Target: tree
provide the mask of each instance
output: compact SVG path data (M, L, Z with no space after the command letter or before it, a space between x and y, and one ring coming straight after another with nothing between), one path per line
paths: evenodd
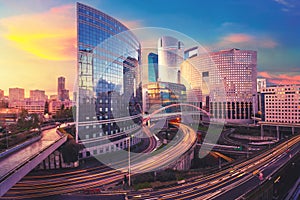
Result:
M68 133L68 138L66 142L63 146L61 146L60 150L62 154L64 162L68 163L73 162L74 162L78 161L78 157L80 149L82 148L81 145L77 144L74 138L69 134Z
M59 120L61 120L73 118L73 115L72 108L65 108L67 109L62 109L56 112L55 118Z
M62 104L60 109L62 112L65 108L64 104Z
M33 128L39 128L40 122L40 120L38 114L34 113L32 114L28 114L28 111L24 109L22 109L19 117L17 123L17 129L18 131L22 131L29 130Z

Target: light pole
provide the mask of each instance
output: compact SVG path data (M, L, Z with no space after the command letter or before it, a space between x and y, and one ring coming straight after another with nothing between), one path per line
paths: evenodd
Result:
M8 145L9 147L8 142L8 130L7 129L5 130L6 134L6 149L8 149Z
M247 160L249 157L249 145L247 145Z
M257 93L253 94L253 105L252 103L253 107L253 115L254 125L256 125L255 119L256 120L255 112L256 104L255 105L256 99L256 94Z
M131 166L130 159L130 135L128 138L128 185L131 186L131 182L130 171Z

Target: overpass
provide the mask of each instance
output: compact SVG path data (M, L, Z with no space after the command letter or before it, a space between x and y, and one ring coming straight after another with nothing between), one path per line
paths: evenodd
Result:
M31 176L30 178L24 179L13 187L5 196L11 199L17 198L22 199L31 199L35 198L68 193L81 191L87 188L106 187L110 184L118 182L124 178L124 175L128 175L128 153L122 154L116 154L110 153L109 157L113 155L115 157L120 156L116 159L119 163L114 164L120 166L117 170L104 168L101 166L83 169L76 169L70 173L63 173L51 175L43 175ZM193 156L192 150L196 144L197 136L195 131L189 127L180 123L179 128L181 132L176 139L175 139L165 147L152 151L137 154L133 152L130 153L132 159L130 162L130 170L131 174L137 174L152 171L158 171L170 168L183 169L189 165L190 156Z
M55 129L57 128L53 128L48 130L43 131L41 135L41 139L17 151L6 156L0 158L0 167L1 165L0 172L0 196L2 196L14 185L41 162L59 147L67 140L67 136L62 134Z
M274 126L276 127L277 139L278 141L280 138L279 126L280 127L290 127L291 129L292 135L296 134L295 133L295 128L298 127L299 129L300 125L300 124L283 123L275 122L269 122L261 121L257 123L260 125L261 129L261 139L263 139L264 135L264 128L262 127L267 126Z

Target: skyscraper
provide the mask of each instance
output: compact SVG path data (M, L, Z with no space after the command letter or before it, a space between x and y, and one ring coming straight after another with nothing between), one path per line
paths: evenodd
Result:
M148 76L149 82L156 82L158 78L158 55L154 53L149 53L148 56Z
M202 91L203 100L209 97L209 110L212 118L219 119L224 119L229 122L238 123L247 123L251 122L251 116L256 110L257 102L255 97L256 93L257 61L257 52L249 50L229 49L231 50L224 50L216 52L210 52L209 55L199 54L195 55L193 52L192 57L186 59L186 61L182 64L181 69L182 75L184 79L190 82L197 87L198 84ZM197 74L200 78L196 79L201 81L196 81L195 75L191 76L185 75L183 72L188 70L193 65L195 72L191 74ZM214 86L219 82L222 83L219 88ZM220 95L221 90L225 91L223 95Z
M183 51L184 47L182 42L177 39L173 37L168 36L164 36L160 38L159 37L158 44L158 75L159 81L167 82L178 83L178 72L180 69L180 64L182 63L183 59Z
M79 156L86 157L122 149L128 147L127 138L127 134L137 134L141 131L138 125L134 121L135 118L141 118L140 113L132 117L130 113L130 106L132 97L137 89L141 80L139 65L140 59L140 43L127 27L117 20L102 12L84 4L77 3L77 20L78 28L77 33L78 45L78 73L77 108L76 122L77 140L82 142L86 147ZM132 139L131 144L135 144L138 140L136 137ZM110 139L107 141L108 135ZM119 37L112 37L116 35Z
M58 99L62 101L70 99L69 98L69 89L68 91L65 87L65 78L63 77L59 77L58 80L58 89L57 91L58 95Z

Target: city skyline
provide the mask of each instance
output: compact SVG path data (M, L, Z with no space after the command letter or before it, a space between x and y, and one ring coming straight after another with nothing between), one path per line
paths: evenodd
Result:
M5 92L3 94L4 97L8 97L9 99L9 91L12 89L20 89L24 91L24 95L23 93L24 98L28 98L28 99L33 95L31 94L37 91L41 91L44 92L45 97L50 100L51 96L57 96L58 99L59 95L59 90L58 92L57 88L59 85L58 81L57 83L56 81L56 91L53 92L52 91L50 95L46 90L42 89L44 88L27 89L23 87L14 87L4 88L0 88L0 92L1 91ZM61 76L60 76L56 78L58 79L61 78L65 79L65 77ZM69 89L68 91L65 87L64 90L68 92L67 96L69 96ZM70 97L69 99L71 99Z
M13 0L6 2L0 0L0 52L1 79L0 86L0 197L24 199L103 199L226 199L297 199L299 195L300 111L300 76L299 69L297 23L292 17L298 16L296 0L268 0L264 2L229 0L225 2L215 0L200 3L195 0L185 2L152 0L148 1L133 0L129 3L121 0L108 0L76 2L72 0L28 0L24 3Z
M160 5L154 8L145 2L135 1L130 3L117 0L113 1L102 1L98 2L86 0L81 2L99 8L110 15L115 17L130 28L153 26L168 28L181 32L193 38L209 50L216 50L234 48L253 50L258 50L258 76L268 78L268 82L276 84L300 83L299 57L297 53L299 49L299 22L295 20L300 13L297 9L300 5L295 1L271 0L266 2L250 1L244 2L228 1L224 2L218 1L200 3L192 0L189 4L176 1L171 5L166 2L152 1L152 5ZM25 88L25 96L29 96L29 90L42 89L49 95L56 93L56 78L64 75L68 81L66 88L70 89L70 95L74 87L76 68L76 48L75 1L71 0L65 1L46 1L30 0L25 2L9 1L0 1L0 41L2 45L0 52L1 57L0 61L1 69L0 77L2 89L7 96L9 87ZM112 5L121 5L117 7Z

